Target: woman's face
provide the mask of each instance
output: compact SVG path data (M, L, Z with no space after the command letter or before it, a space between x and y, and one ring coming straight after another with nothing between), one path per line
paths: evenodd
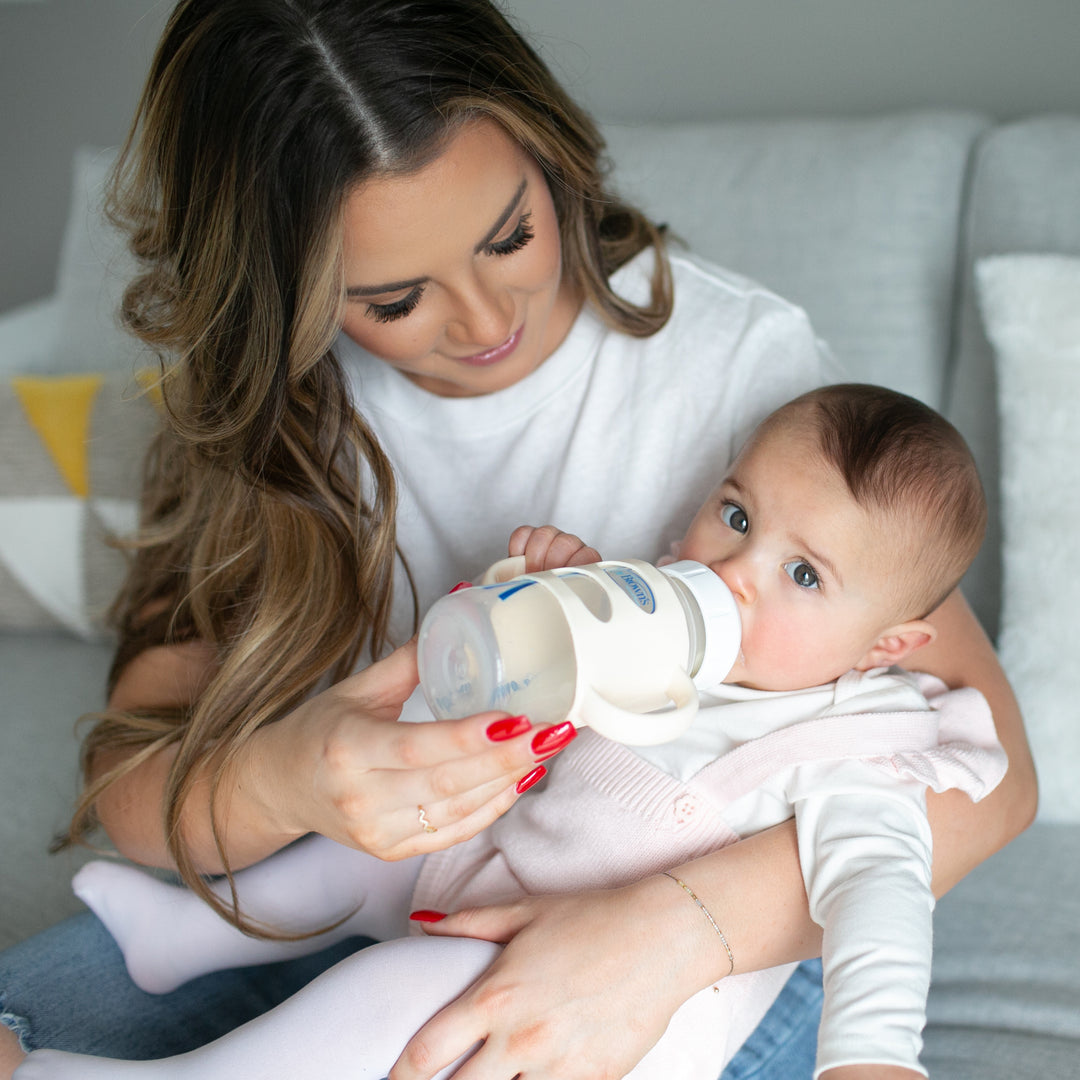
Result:
M580 298L561 274L561 246L555 209L544 175L531 157L493 121L480 120L464 124L435 161L410 174L375 178L358 186L345 202L344 268L347 299L343 330L362 347L399 370L423 388L441 396L475 396L509 387L537 368L564 339L580 307Z

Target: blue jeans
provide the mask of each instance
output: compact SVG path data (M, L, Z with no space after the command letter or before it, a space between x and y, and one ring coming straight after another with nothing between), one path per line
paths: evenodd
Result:
M371 941L354 937L313 955L295 960L215 973L190 981L172 993L156 996L139 990L128 977L119 948L97 917L88 912L69 919L0 953L0 1020L19 1035L24 1051L49 1048L138 1061L177 1054L207 1043L282 1002L328 968Z
M146 994L132 984L114 941L94 914L74 917L0 954L0 1021L16 1032L25 1051L48 1048L126 1059L150 1059L181 1053L210 1041L283 1001L331 966L369 942L361 937L347 940L314 955L290 961L216 973L192 981L166 996ZM798 968L759 1027L724 1071L723 1080L808 1080L812 1076L822 993L819 962L813 961Z
M820 1022L823 997L821 960L804 961L794 972L762 1021L725 1068L720 1080L808 1080L813 1076L816 1055L818 1026Z

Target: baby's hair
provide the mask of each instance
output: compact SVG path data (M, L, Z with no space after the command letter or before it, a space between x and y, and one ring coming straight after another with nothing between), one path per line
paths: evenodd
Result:
M902 591L905 618L925 616L949 595L972 562L982 542L988 517L985 495L972 454L958 430L939 413L913 397L879 386L863 384L838 384L813 390L778 410L777 419L807 414L816 430L824 458L840 472L857 504L885 514L889 527L896 530L912 572Z

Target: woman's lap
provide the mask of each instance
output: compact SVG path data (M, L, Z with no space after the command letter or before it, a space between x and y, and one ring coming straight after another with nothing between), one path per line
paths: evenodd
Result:
M361 938L351 938L310 957L218 973L199 978L166 995L152 995L139 990L129 979L120 953L105 927L90 913L74 917L0 953L0 1011L4 1025L16 1031L25 1050L49 1048L127 1059L146 1059L181 1053L210 1041L283 1001L332 965L369 942Z
M5 1025L16 1031L25 1050L49 1048L127 1059L147 1059L181 1053L210 1041L281 1002L338 961L369 942L355 937L306 958L216 973L194 980L169 995L150 995L136 988L128 976L120 953L99 919L89 913L74 917L0 954L0 1012ZM808 1080L812 1077L822 996L820 962L811 960L797 969L760 1025L726 1068L720 1080Z

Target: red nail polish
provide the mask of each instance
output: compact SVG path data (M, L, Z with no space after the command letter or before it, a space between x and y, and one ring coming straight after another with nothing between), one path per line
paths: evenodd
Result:
M436 911L426 909L422 909L412 912L409 916L409 920L427 923L433 923L443 920L447 914Z
M564 722L546 729L538 733L531 742L531 749L536 757L546 757L564 748L577 734L577 730L571 721Z
M495 742L505 741L522 734L531 729L531 724L527 717L522 715L503 719L494 722L486 728L486 735L489 740Z
M523 777L516 785L516 790L518 794L523 793L533 786L547 774L546 768L542 766L537 766Z
M472 587L472 583L468 581L461 581L448 591L451 594L464 589Z

